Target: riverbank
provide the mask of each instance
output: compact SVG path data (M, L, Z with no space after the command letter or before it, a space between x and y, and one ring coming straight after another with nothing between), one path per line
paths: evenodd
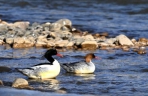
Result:
M108 32L96 33L92 34L92 33L87 31L82 31L78 29L73 27L72 22L68 19L61 19L57 21L52 23L51 22L47 22L42 24L36 23L30 24L30 22L26 21L20 21L12 23L10 23L1 20L0 25L0 45L5 46L9 46L15 49L20 48L38 47L49 48L65 49L70 50L68 49L81 50L93 50L98 49L110 51L112 49L121 49L124 51L129 51L131 50L136 52L139 54L145 54L146 52L146 48L148 45L148 39L143 37L136 40L137 39L132 38L128 38L125 34L121 34L112 38L109 37L110 34Z

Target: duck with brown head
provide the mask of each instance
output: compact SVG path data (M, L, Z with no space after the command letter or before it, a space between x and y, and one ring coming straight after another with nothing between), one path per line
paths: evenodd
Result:
M95 66L93 62L91 60L95 58L97 59L101 59L100 58L95 56L93 53L90 53L85 56L85 61L83 62L74 63L70 64L63 64L61 65L63 69L65 69L67 72L79 74L80 73L87 73L85 74L89 73L93 73L95 70Z

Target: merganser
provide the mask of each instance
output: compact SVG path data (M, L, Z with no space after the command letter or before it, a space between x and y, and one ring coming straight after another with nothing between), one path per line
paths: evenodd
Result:
M30 78L37 79L42 79L55 78L60 72L60 66L59 62L55 59L53 59L52 55L56 55L60 57L62 57L62 55L58 53L57 53L56 49L51 49L47 50L45 54L44 53L44 57L51 63L43 63L35 65L34 66L29 68L19 69L17 70L19 71Z
M93 53L90 53L85 56L85 61L84 62L80 62L69 64L63 64L61 65L63 69L65 69L67 72L79 74L77 73L93 73L95 70L95 66L93 62L92 63L91 59L96 58L96 59L100 59L100 58L95 56Z

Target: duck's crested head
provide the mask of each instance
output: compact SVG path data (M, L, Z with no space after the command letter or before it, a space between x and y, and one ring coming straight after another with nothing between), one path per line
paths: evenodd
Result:
M44 56L46 57L54 55L56 55L60 57L64 57L62 55L58 53L56 49L50 49L46 51Z
M94 54L95 53L88 53L90 54L86 54L85 59L88 58L92 59L96 57Z
M100 60L101 58L97 56L94 55L94 53L90 53L86 55L85 58L86 62L88 62L88 64L91 60L92 59L96 59Z
M88 62L92 61L90 60L96 57L94 54L95 53L90 53L86 55L85 58L86 62L90 63Z

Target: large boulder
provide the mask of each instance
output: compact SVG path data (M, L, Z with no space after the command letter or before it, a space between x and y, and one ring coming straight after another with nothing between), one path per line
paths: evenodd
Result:
M12 87L16 88L27 89L33 89L33 87L29 86L29 85L28 81L22 78L18 78L16 79L15 79L14 83L13 81Z
M29 85L28 81L22 78L19 78L15 79L15 80L12 85L12 87L18 88L20 86L28 86Z
M55 44L56 47L62 47L60 48L65 47L66 47L69 42L68 40L62 40L55 42Z
M117 41L119 41L120 45L122 45L133 46L134 45L130 39L126 36L122 34L116 37Z
M84 41L81 45L82 49L91 50L97 49L98 47L98 45L96 41Z
M15 22L13 25L13 26L18 27L21 29L26 30L27 27L29 26L30 22L26 22L20 21L19 22Z
M32 37L18 37L14 38L13 48L24 48L33 47L35 43L35 39Z

